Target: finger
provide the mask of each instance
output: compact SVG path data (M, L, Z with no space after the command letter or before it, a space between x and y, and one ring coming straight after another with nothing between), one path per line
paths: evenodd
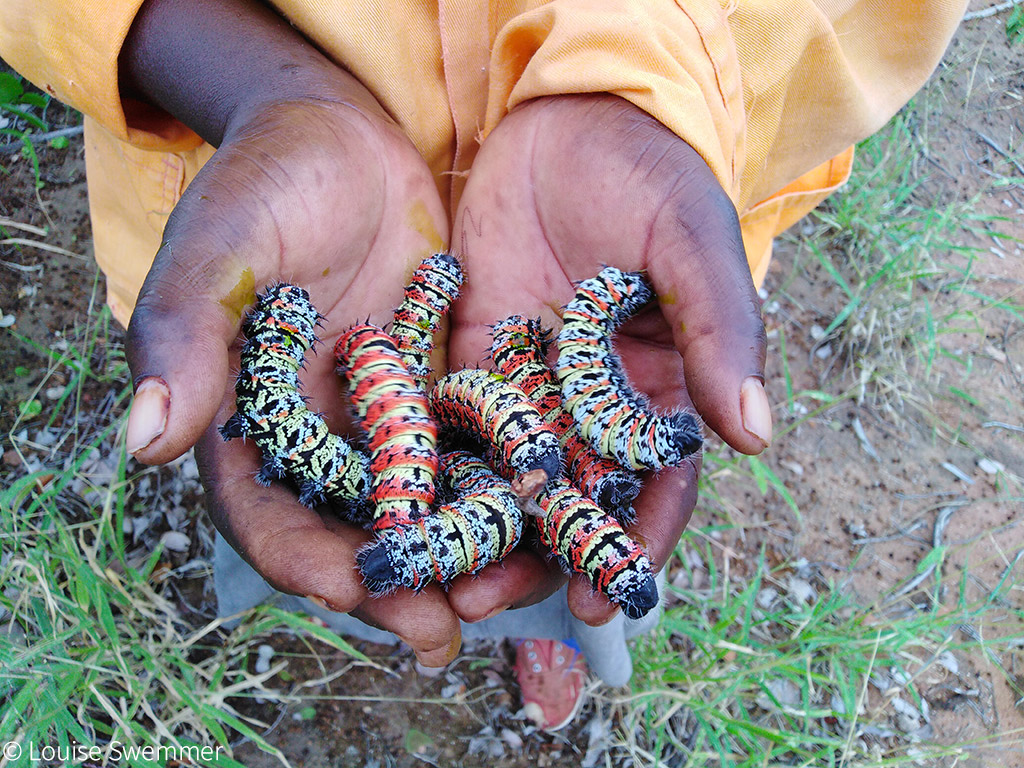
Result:
M705 166L677 192L655 220L648 255L649 273L677 347L683 357L686 385L695 407L707 424L732 447L744 453L757 454L767 447L772 437L771 410L763 387L766 350L766 336L757 293L749 272L735 208Z
M390 596L367 599L352 614L366 623L392 632L412 648L419 662L425 667L443 667L452 662L461 648L461 627L458 617L449 605L442 590L435 584L418 593L403 588Z
M268 583L281 592L308 597L334 611L348 612L356 608L368 597L355 566L355 552L368 538L368 534L357 527L334 522L327 524L320 514L299 504L294 490L279 482L265 488L254 481L260 462L259 450L253 443L235 440L225 443L212 425L196 444L196 457L205 488L207 505L214 524L229 543Z
M454 580L449 589L448 600L454 610L466 622L473 623L492 617L508 609L525 607L541 601L555 592L565 581L565 576L554 564L537 552L521 547L513 552L501 562L490 565L474 576L462 577Z
M128 451L144 463L161 463L172 460L193 445L212 420L220 404L229 369L228 346L237 336L242 310L254 297L255 279L251 269L229 257L216 264L207 256L200 256L196 247L179 246L180 238L170 237L164 242L142 288L128 328L125 350L135 385L135 397L130 412L126 435Z

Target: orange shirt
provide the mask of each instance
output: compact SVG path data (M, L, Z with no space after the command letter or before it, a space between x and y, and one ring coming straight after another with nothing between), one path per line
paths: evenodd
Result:
M966 0L472 0L440 0L436 3L333 0L276 0L276 8L320 48L362 81L401 125L433 170L439 188L453 211L480 141L517 104L538 96L582 92L610 92L627 99L662 122L701 153L740 212L748 260L758 284L766 273L773 236L808 212L848 177L853 143L879 129L922 84L935 67L965 10ZM126 324L170 212L187 184L214 151L187 128L160 112L119 98L117 57L141 0L6 0L0 19L0 56L37 85L86 114L86 157L96 256L108 279L108 300L117 318Z

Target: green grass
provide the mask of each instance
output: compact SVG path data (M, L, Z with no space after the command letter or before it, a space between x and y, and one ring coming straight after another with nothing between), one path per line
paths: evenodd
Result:
M860 606L846 585L812 580L817 593L808 597L792 563L770 567L762 554L747 576L721 569L710 529L685 533L680 552L695 553L683 558L686 585L671 588L672 602L657 632L637 642L634 693L623 710L628 749L648 764L747 767L771 765L848 766L912 765L914 759L959 755L972 745L918 744L894 723L893 699L921 711L920 680L944 672L947 654L984 653L998 658L1024 640L1024 612L1011 594L1014 583L1010 572L983 600L968 604L961 584L960 596L949 609L937 603L927 610L900 610L877 603ZM1004 732L987 746L1021 749L1024 734ZM923 729L923 717L914 722Z
M70 119L77 123L82 119L77 113L52 99L49 95L38 90L17 74L0 67L0 137L4 138L0 146L14 145L23 157L31 163L37 191L44 186L40 171L40 160L34 144L40 140L48 141L49 146L58 149L65 149L70 145L65 131L57 131L55 135L51 134L51 118L47 116L50 108L59 113L58 121L65 125Z
M1021 751L1024 734L1006 731L982 744L917 742L898 725L897 699L920 713L925 689L934 677L947 675L948 653L984 660L1022 697L1021 680L1012 660L1024 643L1019 557L1012 558L998 583L971 599L967 569L957 583L942 582L951 544L939 544L926 551L913 578L924 577L912 603L896 583L877 598L861 599L846 581L829 581L801 562L775 562L766 551L724 552L752 526L722 482L755 492L778 518L798 525L815 512L801 507L769 461L714 448L705 455L701 505L678 549L668 607L658 630L635 643L632 694L604 701L617 712L618 742L608 756L641 765L741 767L768 766L853 766L952 765L974 747ZM0 503L0 743L66 746L73 743L161 747L199 745L224 748L208 765L233 765L231 745L244 737L281 758L247 703L258 695L284 700L252 666L255 648L276 630L297 630L321 647L360 657L343 639L301 618L269 608L251 613L235 629L183 617L168 594L167 559L161 549L140 552L125 536L125 521L138 507L143 473L123 455L123 416L129 394L127 369L106 309L93 308L65 349L53 349L21 336L47 373L20 405L5 446L19 466L6 470ZM948 340L981 337L991 328L1024 320L1021 296L976 273L977 251L963 246L964 234L1006 222L976 213L976 201L930 201L913 161L923 144L912 108L863 145L854 179L817 217L817 230L802 244L810 260L835 287L839 299L822 322L844 373L806 390L795 382L785 352L794 339L780 328L784 406L777 410L776 443L819 416L850 403L891 413L942 396L965 408L979 408L972 360ZM60 437L46 450L17 437L46 427ZM996 490L1002 497L1021 502L1019 480L1007 475ZM285 697L296 707L330 698L299 689ZM98 454L113 466L112 476L94 477L89 467ZM55 401L42 396L57 375L65 388ZM94 416L96 392L107 392L103 414ZM162 761L139 755L124 764L155 765Z
M167 564L161 547L144 554L131 547L123 523L134 507L138 481L123 450L123 416L130 392L123 355L109 331L109 312L104 308L92 313L65 350L54 351L35 345L41 365L49 369L38 390L58 371L69 383L47 412L31 418L30 432L44 427L58 431L62 438L46 452L14 436L26 424L17 421L7 439L28 472L10 471L0 494L0 681L0 745L15 741L24 748L20 759L9 762L11 766L32 765L29 747L70 749L70 745L105 745L119 765L156 765L196 747L222 748L200 764L232 766L231 743L244 736L273 754L278 751L260 735L267 726L236 708L238 702L267 692L264 676L249 672L254 648L274 631L289 628L354 657L362 657L344 640L303 618L268 607L244 617L241 625L229 632L219 621L197 623L182 616L165 588ZM82 397L108 388L110 397L105 419L90 418ZM98 454L115 466L111 477L93 478L89 464ZM42 463L34 468L30 458L43 455ZM144 750L129 757L128 748Z
M833 342L836 356L849 381L857 385L856 401L897 411L928 396L936 380L935 362L941 357L955 357L950 340L967 335L983 338L988 329L1003 319L1024 319L1024 298L1018 288L1009 290L976 274L975 265L981 248L968 235L986 239L994 235L1010 248L1023 242L1014 232L1012 219L978 213L978 199L946 201L926 187L927 174L919 167L927 151L918 112L912 104L895 117L885 129L859 145L856 167L849 184L812 215L818 229L801 241L823 273L840 290L841 300L825 319L825 336L820 343Z
M699 506L678 548L672 602L657 632L636 642L632 696L609 701L619 716L620 750L642 765L743 767L766 766L953 766L983 747L992 765L1024 752L1024 733L1007 730L979 741L959 740L947 733L907 734L894 703L897 699L920 712L925 691L934 698L935 678L956 679L943 665L951 657L995 671L1016 700L1024 700L1024 681L1019 672L1024 636L1021 553L1009 553L1000 582L981 591L970 573L970 559L1001 556L939 541L923 553L913 574L899 584L877 584L876 596L856 595L848 581L827 581L813 568L807 578L816 590L812 600L798 600L789 589L804 563L774 561L748 549L764 527L786 539L818 511L800 508L785 481L772 471L772 457L745 458L715 443L705 452ZM796 380L787 348L807 326L779 321L769 354L780 362L774 446L784 446L790 432L839 425L833 415L854 410L899 423L909 413L933 428L933 439L971 448L975 435L963 422L994 407L982 397L972 349L1019 328L1024 320L1024 297L1019 282L997 280L976 267L993 235L1009 253L1022 242L1010 220L980 214L979 198L947 201L929 185L921 113L928 103L926 94L860 147L852 181L824 205L792 240L798 261L772 299L793 311L812 311L787 293L797 275L814 272L832 288L833 303L814 305L833 357L817 388L804 390ZM1024 505L1022 479L1008 472L995 480L987 502ZM1011 424L1020 424L1020 402L996 403ZM933 407L937 399L953 403L953 421L946 424ZM949 583L947 562L966 563L958 583ZM965 718L980 721L963 699L955 699ZM740 507L747 498L759 499L757 513ZM877 681L901 681L883 692Z

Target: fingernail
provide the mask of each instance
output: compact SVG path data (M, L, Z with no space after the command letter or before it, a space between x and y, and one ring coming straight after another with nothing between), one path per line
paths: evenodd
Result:
M502 613L510 608L510 605L504 605L495 608L484 616L480 621L485 621L494 617Z
M765 449L770 445L772 438L772 418L770 406L762 382L756 377L747 377L741 386L740 403L743 426L745 430L760 440Z
M305 598L319 607L326 610L333 610L328 604L325 599L319 596L315 595L307 595Z
M435 678L441 676L444 672L446 668L445 666L437 667L431 667L423 665L417 658L414 667L419 675L429 678Z
M165 430L170 403L170 394L166 383L160 377L152 377L144 379L136 390L127 425L126 444L129 453L134 454L150 445Z
M429 668L445 667L453 661L458 654L461 647L461 634L457 634L445 647L431 651L416 652L417 661L424 667Z

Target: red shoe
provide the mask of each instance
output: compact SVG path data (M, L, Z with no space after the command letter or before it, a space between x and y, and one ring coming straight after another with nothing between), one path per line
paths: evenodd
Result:
M551 640L531 639L521 641L517 644L515 672L521 691L525 715L535 722L543 730L553 732L565 727L574 717L582 702L587 670L582 654L577 650L563 643Z

